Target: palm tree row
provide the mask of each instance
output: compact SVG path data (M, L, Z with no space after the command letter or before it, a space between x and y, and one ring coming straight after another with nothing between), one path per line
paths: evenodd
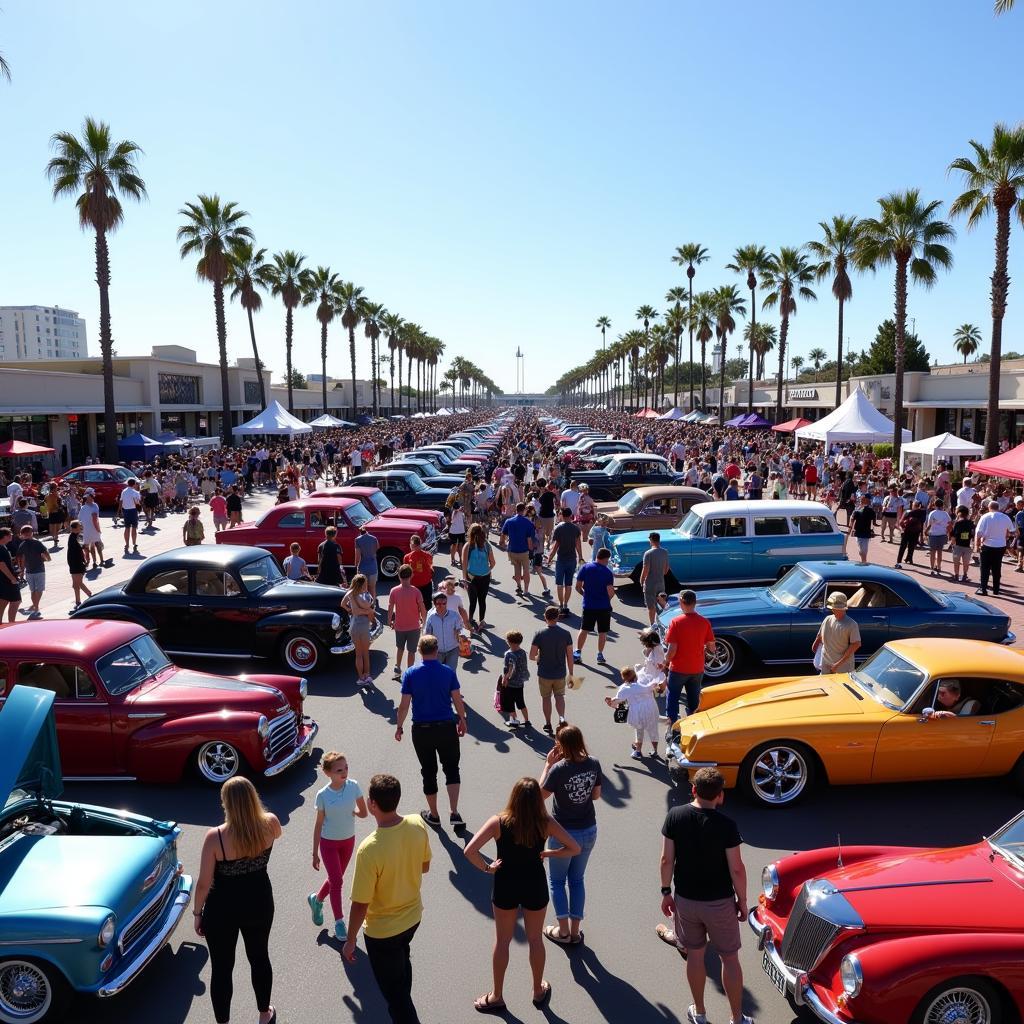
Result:
M475 407L481 397L491 398L498 390L496 384L478 367L473 362L462 357L455 357L443 377L440 387L440 391L452 391L453 404L462 407L467 405Z

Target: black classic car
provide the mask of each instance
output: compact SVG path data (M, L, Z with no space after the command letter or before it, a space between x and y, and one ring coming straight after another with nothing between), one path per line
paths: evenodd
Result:
M294 672L308 674L324 661L327 654L347 654L354 649L349 633L348 614L340 609L341 589L326 585L287 580L271 555L254 547L231 545L181 547L146 559L128 582L105 589L84 601L72 614L74 618L111 619L135 622L154 631L161 645L171 654L277 658ZM376 638L383 630L383 623L376 620L371 634Z
M444 488L458 487L464 481L464 474L452 473L443 473L431 462L424 458L405 457L404 455L381 467L384 471L411 471L421 478L429 487Z
M444 512L452 487L431 487L413 471L403 471L382 469L366 472L351 480L351 484L366 487L377 487L398 507L431 509Z
M672 469L667 460L657 455L642 453L619 453L607 458L601 469L572 472L571 478L573 482L587 483L591 497L596 501L615 501L627 491L640 486L683 483L683 476Z

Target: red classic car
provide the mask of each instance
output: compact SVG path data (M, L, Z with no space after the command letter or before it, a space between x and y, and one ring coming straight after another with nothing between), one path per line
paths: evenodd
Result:
M283 503L272 508L255 523L243 523L238 527L215 534L217 542L227 544L248 544L266 549L281 562L288 556L291 542L300 543L302 557L308 562L316 563L318 545L324 540L324 528L332 524L337 527L337 542L341 545L344 565L351 567L356 563L354 542L362 525L379 541L378 562L380 575L389 579L396 578L404 556L410 549L410 538L415 534L421 537L423 548L430 552L436 551L437 537L433 527L423 522L410 519L373 516L360 499L352 498L312 497Z
M948 849L857 847L816 850L789 856L764 868L759 906L751 911L748 922L758 936L764 972L788 999L829 1024L1014 1024L1024 1017L1024 813L980 844Z
M108 464L92 464L74 468L55 478L53 482L59 485L64 484L75 485L85 489L90 488L94 490L97 503L101 508L116 507L122 491L130 479L138 477L124 466Z
M377 487L347 486L318 489L311 493L309 497L354 498L360 500L372 515L388 519L406 519L427 523L433 528L438 539L447 532L447 523L445 515L437 510L421 508L398 507Z
M217 785L245 769L267 776L277 775L310 751L319 726L302 712L307 680L295 676L267 674L226 677L175 667L150 633L133 622L82 619L0 625L0 706L15 686L31 686L53 691L60 756L65 778L132 779L149 782L175 782L190 769L207 782Z

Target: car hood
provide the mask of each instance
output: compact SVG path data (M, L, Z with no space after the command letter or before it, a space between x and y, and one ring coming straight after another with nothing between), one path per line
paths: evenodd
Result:
M776 722L794 722L799 720L863 715L868 698L861 700L845 686L849 677L841 674L809 677L786 683L766 686L734 698L708 710L707 714L714 727L719 730L748 725L762 726Z
M16 788L51 799L62 793L62 775L53 708L55 696L54 692L28 686L15 686L0 710L0 749L5 753L0 762L0 807L5 803Z
M306 605L311 604L319 608L329 606L333 610L340 610L341 595L337 587L319 583L284 579L261 591L258 596L262 604L272 603L278 601L288 605Z
M716 624L735 619L744 625L754 624L750 616L759 616L768 611L783 610L772 599L766 596L766 589L762 588L715 589L701 592L699 598L699 613ZM658 623L665 631L673 620L681 614L677 598L672 598L669 605L658 615Z
M190 669L175 668L166 670L156 679L144 685L133 695L132 705L138 714L162 705L173 705L180 709L185 705L201 705L219 709L229 702L233 710L247 710L266 714L269 718L290 708L287 694L275 686L234 677L221 676Z
M828 872L824 877L852 906L869 930L930 929L939 930L1018 931L1024 910L1024 891L1021 882L999 857L990 860L987 844L948 849L896 850L890 855L859 862L848 867Z

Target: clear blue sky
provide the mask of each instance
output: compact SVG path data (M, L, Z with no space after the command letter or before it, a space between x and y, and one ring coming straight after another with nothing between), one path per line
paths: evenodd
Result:
M737 280L723 266L740 243L799 244L816 235L818 221L837 213L872 214L879 195L913 185L948 204L958 186L944 171L972 137L988 140L994 121L1021 118L1024 9L994 19L990 0L707 2L297 2L74 3L7 0L0 16L0 44L15 77L0 88L4 172L0 304L59 303L80 310L98 351L92 240L78 231L72 202L52 203L43 173L50 135L93 115L141 145L150 201L132 208L112 244L114 334L120 352L147 352L154 343L180 343L215 353L211 294L178 257L174 237L180 205L200 191L217 192L246 208L259 243L272 251L292 247L365 287L366 293L446 341L446 357L464 354L511 391L516 345L524 349L527 389L543 389L601 344L593 321L606 313L616 334L635 325L633 311L645 301L663 310L665 289L686 279L669 260L677 244L700 240L713 254L695 281L702 287ZM980 325L988 345L992 222L969 234L960 222L955 267L931 292L912 290L909 311L932 357L953 357L951 333L964 320ZM855 280L846 331L856 349L868 346L878 322L892 313L890 273ZM799 308L791 333L794 354L835 346L835 306L824 287L818 304ZM1011 240L1011 292L1003 347L1024 350L1024 234L1017 225ZM256 325L264 359L283 375L283 311L270 298ZM308 372L318 368L319 336L312 310L298 312L295 364ZM231 358L250 350L244 317L236 306L228 319ZM332 330L331 374L347 375L347 347L339 327Z

